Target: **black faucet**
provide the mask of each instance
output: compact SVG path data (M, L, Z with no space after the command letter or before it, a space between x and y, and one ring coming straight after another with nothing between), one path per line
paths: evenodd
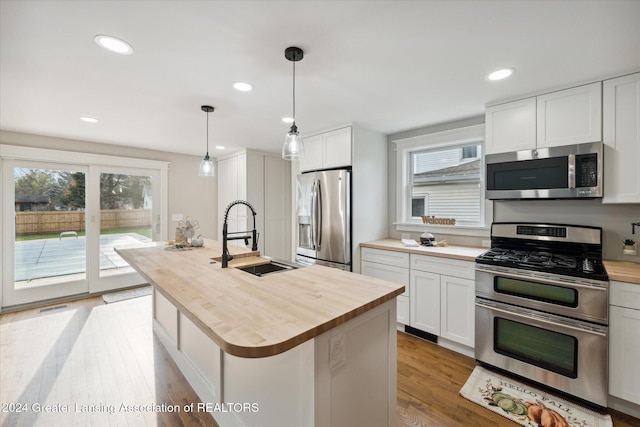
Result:
M631 223L632 227L632 234L635 234L635 227L638 226L640 227L640 222L635 222L637 223Z
M222 264L222 268L228 268L228 261L232 260L233 256L229 254L228 247L228 240L244 240L246 245L248 245L248 239L252 238L252 251L257 251L258 239L256 228L256 212L252 205L248 202L243 200L236 200L229 204L226 209L224 217L223 230ZM253 217L253 228L251 236L247 235L248 231L233 232L231 233L228 232L228 215L231 208L237 204L242 204L246 206L251 210ZM229 234L246 234L242 236L227 237Z

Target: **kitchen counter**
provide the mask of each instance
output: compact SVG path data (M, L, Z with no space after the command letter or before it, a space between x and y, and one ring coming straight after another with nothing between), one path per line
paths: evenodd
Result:
M404 291L404 286L323 266L313 266L260 277L232 268L222 269L220 263L210 264L211 259L221 259L220 243L206 239L205 247L182 251L166 250L164 242L141 248L115 249L119 254L165 297L196 324L225 352L242 357L262 357L271 356L285 351L371 309L380 304L393 299ZM230 246L230 250L236 258L230 262L230 267L243 259L236 256L256 256L242 247Z
M410 247L406 247L401 243L399 239L383 239L370 242L361 243L359 247L367 247L377 249L389 250L417 254L457 259L468 261L475 261L475 257L490 249L488 248L461 246L427 247L428 246Z
M407 247L403 246L399 239L382 239L376 241L361 243L360 246L372 248L441 257L458 259L470 261L474 261L476 257L490 248L458 246L432 247L418 246L420 247ZM640 284L640 263L625 261L603 260L604 264L610 280L614 280L631 283Z
M205 247L186 250L168 250L163 241L136 248L115 248L117 252L153 286L153 327L156 334L203 402L215 403L242 402L255 404L260 410L235 413L214 412L213 416L220 426L309 425L351 425L390 426L395 424L396 390L396 297L404 291L405 286L370 277L321 266L305 267L258 277L233 267L261 263L256 253L234 246L229 248L234 257L226 270L211 260L221 257L221 243L206 239Z
M610 280L620 281L629 283L640 284L640 263L625 261L604 260L604 264Z

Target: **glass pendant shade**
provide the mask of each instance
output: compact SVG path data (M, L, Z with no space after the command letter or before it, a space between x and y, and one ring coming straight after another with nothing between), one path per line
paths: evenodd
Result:
M214 173L213 162L212 160L207 153L203 160L201 161L199 169L199 176L206 177L213 177Z
M209 140L209 113L214 112L214 107L210 106L202 106L201 110L207 113L207 138L206 136L207 144L207 149L206 154L200 164L199 169L198 175L202 177L214 177L214 168L213 161L210 157L208 152Z
M304 157L304 146L302 138L299 135L297 128L294 124L286 136L285 141L283 145L282 152L282 158L286 160L290 160L295 161L299 160Z

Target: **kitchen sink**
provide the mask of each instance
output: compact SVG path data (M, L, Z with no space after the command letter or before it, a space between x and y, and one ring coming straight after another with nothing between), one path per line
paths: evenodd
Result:
M277 262L272 260L269 263L237 268L238 269L260 277L270 274L286 271L298 268L297 266L288 264L281 262Z

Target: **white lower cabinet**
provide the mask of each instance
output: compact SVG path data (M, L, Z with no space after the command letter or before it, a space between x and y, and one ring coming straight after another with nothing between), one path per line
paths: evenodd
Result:
M410 260L411 270L411 326L453 342L470 348L474 348L475 326L475 266L474 262L445 258L411 254Z
M450 340L473 348L475 336L475 281L456 277L446 276L440 276L440 283L441 320L440 331L440 336Z
M406 285L405 292L397 298L397 322L442 338L440 343L447 342L456 351L472 354L475 336L475 263L469 261L363 247L361 251L362 259L362 274Z
M410 310L411 318L410 326L416 328L434 335L440 335L440 275L422 271L412 270L410 274L411 278Z
M378 278L400 284L405 285L405 292L397 297L397 322L403 324L410 324L410 309L409 292L410 286L409 267L409 254L405 253L367 248L361 248L361 255L362 259L361 268L361 274Z
M613 396L640 406L640 371L637 366L640 359L640 285L621 282L610 281L609 360L609 394Z

